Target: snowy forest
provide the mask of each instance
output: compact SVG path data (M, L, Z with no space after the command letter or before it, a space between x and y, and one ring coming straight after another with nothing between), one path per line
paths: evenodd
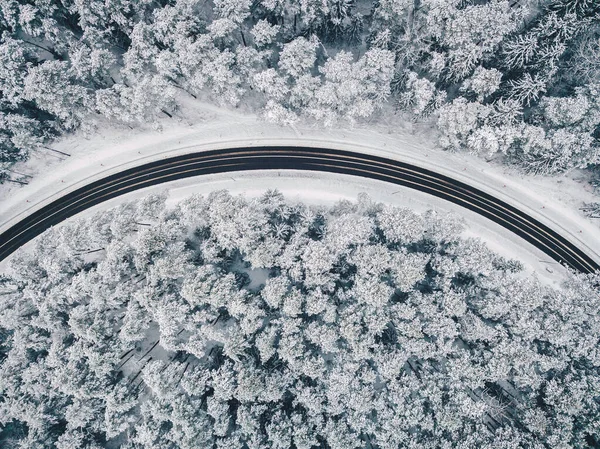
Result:
M291 202L274 190L252 200L220 190L205 196L191 196L167 208L164 196L154 195L50 229L11 259L11 267L0 279L0 447L9 449L192 448L243 449L552 448L600 447L600 368L599 275L570 274L560 290L523 273L520 263L494 255L480 240L462 237L463 224L456 218L431 211L424 214L374 202L364 195L326 208Z
M499 158L530 173L555 174L574 168L595 168L599 162L600 114L600 2L593 0L147 0L0 0L0 160L4 181L16 177L8 168L34 151L48 151L52 138L77 129L92 129L99 119L133 126L176 115L180 95L257 110L267 119L286 124L302 120L328 125L375 119L381 114L405 113L415 120L430 120L438 129L442 147Z

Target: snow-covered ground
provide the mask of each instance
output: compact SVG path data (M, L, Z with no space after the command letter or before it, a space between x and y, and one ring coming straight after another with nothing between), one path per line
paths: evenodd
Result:
M154 160L192 152L240 146L277 145L296 145L343 149L378 155L419 165L460 180L487 192L512 204L553 228L600 261L600 232L596 224L585 218L578 209L582 201L592 201L592 194L575 174L552 178L525 176L502 166L496 166L471 155L450 153L438 149L426 133L392 116L373 125L328 129L306 126L284 127L264 122L253 115L206 105L197 105L181 114L187 119L165 120L162 131L105 128L87 139L79 135L65 138L56 144L56 148L71 154L70 158L60 161L55 157L36 158L20 169L36 176L26 187L1 186L0 233L33 211L70 191L115 172ZM290 197L309 202L331 203L341 198L355 199L358 192L365 191L375 200L411 206L419 210L430 208L458 213L467 220L469 234L481 237L495 250L506 256L519 259L542 276L549 276L546 268L559 269L547 256L510 232L486 219L450 203L419 192L381 182L340 175L282 171L239 174L213 175L182 180L133 193L97 206L92 210L108 207L124 199L144 194L151 190L168 188L173 199L194 191L206 192L219 188L226 188L235 193L258 194L269 188L277 188Z

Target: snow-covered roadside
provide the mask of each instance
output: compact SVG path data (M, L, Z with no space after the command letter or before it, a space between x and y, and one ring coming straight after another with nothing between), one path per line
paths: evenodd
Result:
M28 214L67 192L115 172L161 158L198 151L239 146L276 145L297 145L344 149L388 157L425 167L463 181L510 203L545 223L585 250L591 256L600 261L600 233L595 225L584 217L577 209L581 201L590 201L593 197L583 186L567 176L558 178L525 177L502 167L496 167L470 155L448 153L435 148L432 142L417 137L391 120L386 124L349 129L317 129L306 126L290 128L262 122L254 116L204 105L194 124L177 121L164 122L164 132L149 131L107 130L90 139L71 136L58 143L56 148L74 154L71 158L47 168L28 185L19 189L6 189L0 193L2 202L0 233ZM526 243L512 234L498 239L484 237L486 231L501 228L459 207L459 212L468 218L470 231L481 236L497 250L507 249L507 240L512 240L515 252L510 256L534 263ZM417 198L421 195L409 189L406 195ZM269 187L277 187L283 190L277 182L269 183ZM501 231L497 230L490 235L500 235ZM319 195L320 189L309 189ZM535 270L542 268L542 264L538 262ZM206 184L208 180L205 176L201 183ZM391 186L396 191L400 189L396 186Z

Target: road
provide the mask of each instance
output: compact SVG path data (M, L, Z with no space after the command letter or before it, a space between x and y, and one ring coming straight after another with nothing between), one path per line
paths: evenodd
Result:
M0 260L5 259L18 248L34 238L50 227L96 204L138 189L183 178L208 174L252 170L282 170L286 169L320 171L359 176L384 181L418 190L447 200L471 210L501 225L535 246L558 262L581 272L592 272L600 269L599 265L575 245L545 225L518 209L482 191L454 179L417 166L381 157L345 151L304 147L275 146L271 147L251 147L193 153L156 161L114 174L71 192L33 213L0 235Z

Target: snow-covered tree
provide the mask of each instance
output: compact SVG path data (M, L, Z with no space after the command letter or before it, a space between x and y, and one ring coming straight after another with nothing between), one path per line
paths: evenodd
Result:
M411 445L429 447L467 443L492 448L501 434L503 444L578 447L598 436L600 382L598 376L600 327L594 318L600 299L597 275L571 275L560 289L519 273L520 265L497 256L478 240L461 238L461 221L431 211L424 214L375 203L363 197L357 203L343 202L329 208L289 204L280 193L269 192L254 201L220 192L186 199L170 210L160 194L47 231L32 250L14 255L10 276L0 278L0 443L13 445L99 448L117 444L123 447L283 447L310 448L325 441L334 448ZM257 275L252 261L259 252L269 277L250 289L244 278Z

